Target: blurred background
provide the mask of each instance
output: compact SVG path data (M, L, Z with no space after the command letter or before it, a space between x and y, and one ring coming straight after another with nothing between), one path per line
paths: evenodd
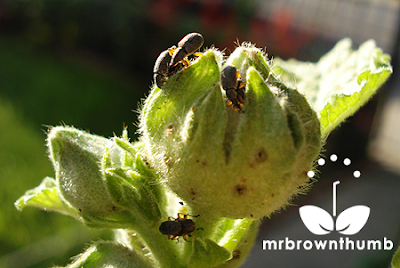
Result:
M120 135L123 128L127 126L132 139L136 139L137 104L146 96L152 83L153 64L161 51L175 44L188 32L201 32L205 38L205 48L213 45L230 53L235 49L235 42L249 41L266 49L269 55L286 59L293 57L305 61L316 61L344 37L351 37L356 48L363 42L372 38L387 53L392 55L394 74L369 103L332 133L327 141L323 155L328 159L332 153L340 158L334 163L327 161L320 169L321 173L311 192L295 200L294 205L264 221L256 244L244 267L389 267L393 251L262 251L262 240L279 240L288 237L294 240L335 239L335 234L320 237L311 234L302 223L297 209L304 204L316 205L330 212L332 205L332 183L338 179L338 212L354 205L368 205L371 209L371 214L365 227L350 239L390 239L398 246L400 238L400 82L396 72L399 66L400 30L400 2L396 0L211 0L153 0L147 1L117 0L0 0L0 268L49 267L53 265L67 265L70 257L83 251L86 243L100 238L107 239L112 235L106 231L90 230L74 220L58 214L30 209L19 212L12 205L25 191L38 185L44 177L54 174L46 153L45 140L47 127L62 124L71 125L104 136ZM361 170L361 178L355 179L352 175L354 170ZM352 159L351 166L342 165L344 158Z

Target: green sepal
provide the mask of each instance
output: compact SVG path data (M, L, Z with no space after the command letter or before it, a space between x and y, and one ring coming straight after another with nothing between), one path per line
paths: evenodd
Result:
M112 197L114 202L119 206L120 206L141 218L140 220L146 220L150 222L157 222L161 219L161 214L158 203L156 201L157 199L150 189L155 187L148 185L148 182L141 181L141 176L129 171L130 175L126 175L127 171L120 169L113 169L111 168L106 170L105 175L109 192Z
M269 80L272 73L271 70L271 62L267 61L267 54L253 45L249 43L243 43L241 46L237 47L234 51L228 58L225 63L225 65L234 65L239 70L241 74L246 74L248 69L252 66L258 71L265 80ZM246 76L241 78L246 80Z
M220 77L220 62L222 58L222 54L215 50L208 50L186 69L170 78L161 89L155 86L146 101L141 114L141 127L145 142L158 142L166 137L179 131L179 124L182 124L180 116L187 114L192 107L203 94L219 81ZM185 137L176 136L177 140Z
M139 175L138 180L141 184L143 186L143 190L142 195L149 199L149 203L150 202L159 206L154 212L157 218L159 215L159 209L165 208L167 202L166 197L165 190L160 182L159 183L160 178L152 167L150 167L148 163L144 161L141 153L136 154L135 168L135 172Z
M18 199L14 204L18 210L22 210L26 207L35 207L43 210L50 211L58 212L79 219L80 217L78 211L63 201L58 190L55 179L49 177L45 177L39 186L36 187L25 192L25 194Z
M268 166L264 166L263 168L272 172L287 172L295 160L297 155L298 150L295 146L285 113L280 104L279 100L264 81L264 79L254 67L249 67L246 78L248 85L246 96L247 100L243 117L237 131L236 145L237 149L234 146L233 153L240 162L246 159L251 159L257 150L265 150L266 157L268 158ZM249 133L257 133L259 135L251 139L249 137Z
M296 163L297 168L300 172L312 170L312 164L318 155L322 147L320 122L317 114L310 105L306 97L297 90L288 88L284 88L284 93L287 98L287 103L285 103L285 109L287 114L288 122L296 148L300 149ZM308 162L308 166L304 164Z
M66 266L65 268L96 268L100 267L115 268L150 268L155 267L154 265L142 256L126 247L114 242L104 241L100 241L91 246L83 253L79 255L74 258L74 262Z
M126 168L113 167L112 162L108 159L108 155L106 152L103 162L104 175L108 190L112 198L114 203L135 215L140 220L148 220L147 224L153 224L158 223L162 216L161 212L161 208L166 207L165 194L160 183L157 182L158 176L145 164L143 162L140 155L136 150L135 161L132 168L124 167ZM134 153L133 148L126 144L122 148L126 150L130 154Z
M228 260L232 257L231 252L223 247L220 246L212 240L207 238L197 238L193 240L193 250L191 255L188 260L188 267L193 268L203 267L205 268L210 267L214 267Z
M128 138L126 129L125 131L124 129L121 139L120 137L114 137L113 140L117 146L118 146L125 151L125 154L124 154L121 162L123 167L128 167L132 168L134 167L134 163L136 159L136 155L139 151L143 149L144 145L143 141L138 141L131 143Z

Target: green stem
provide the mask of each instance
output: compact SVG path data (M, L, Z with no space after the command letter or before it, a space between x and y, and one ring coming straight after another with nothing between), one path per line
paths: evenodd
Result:
M182 259L181 254L178 247L176 242L169 240L167 236L161 234L155 226L149 226L142 225L138 226L135 226L135 230L140 236L143 241L149 249L153 257L158 263L160 268L182 268L186 267Z

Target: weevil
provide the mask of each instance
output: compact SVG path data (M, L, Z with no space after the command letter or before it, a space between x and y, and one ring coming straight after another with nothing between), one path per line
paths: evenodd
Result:
M166 51L161 52L156 61L153 70L153 76L156 83L158 87L161 87L166 81L166 77L170 76L169 75L169 64L171 60L171 55L169 50L164 50Z
M192 242L187 240L186 241L186 236L190 237L198 230L203 228L196 229L195 222L194 224L193 220L186 218L189 216L193 217L197 217L200 215L194 216L190 215L181 213L178 213L178 218L168 217L168 221L163 222L159 227L159 231L164 235L168 235L168 239L174 240L178 238L176 237L182 236L185 241L190 242Z
M182 69L189 66L190 62L186 57L193 54L198 56L202 53L194 53L204 44L204 40L202 35L198 33L190 33L180 40L177 48L175 45L164 51L160 53L155 63L153 70L153 77L157 86L161 88L168 78Z
M227 106L233 110L241 112L244 104L245 94L245 87L246 83L241 80L240 72L236 68L236 67L232 65L228 65L222 70L221 75L221 85L223 89L226 93L227 98L229 99Z
M204 39L202 35L198 33L189 33L191 34L187 34L184 38L179 41L178 46L174 52L172 56L170 66L174 66L180 62L180 61L187 60L186 57L190 55L195 53L203 44L204 43Z

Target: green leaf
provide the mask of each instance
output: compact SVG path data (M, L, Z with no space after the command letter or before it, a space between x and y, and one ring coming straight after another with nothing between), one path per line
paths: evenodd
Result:
M115 268L147 268L154 267L145 259L137 253L121 245L114 242L110 242L100 241L88 248L85 252L81 254L76 257L74 262L65 268L96 268L100 267Z
M125 138L114 137L114 142L124 150L128 152L132 156L136 156L137 152L141 150L144 146L143 142L141 141L137 141L133 143L131 143Z
M396 252L392 260L392 264L391 262L393 268L400 268L400 247L399 247Z
M150 170L142 161L139 153L136 157L135 166L136 170L118 168L106 167L104 173L108 189L114 203L133 213L136 217L140 217L149 221L147 224L156 223L162 218L160 208L164 207L166 202L164 191L159 183L153 183L157 177L155 173Z
M223 247L220 246L213 241L207 238L202 239L198 238L193 240L193 250L192 254L189 259L188 267L214 267L230 259L231 257L231 252Z
M261 221L253 221L250 226L246 229L246 234L241 237L240 242L232 252L232 258L226 262L216 267L221 268L233 268L240 267L240 266L245 260L248 256L253 246L256 239L259 228ZM242 229L245 226L239 226L241 227L235 226Z
M372 97L383 83L387 80L392 72L392 68L390 64L390 56L383 53L381 49L377 48L374 41L370 40L362 44L358 50L352 50L350 39L343 39L328 53L324 56L316 63L302 62L291 59L287 61L275 59L274 63L276 67L274 71L277 74L289 85L296 88L305 95L310 103L318 114L321 122L321 131L324 136L327 135L336 127L347 118L352 115Z
M137 190L129 180L131 179L124 174L124 170L110 168L105 170L105 176L109 192L115 203L120 206L126 208L124 209L129 209L136 212L137 208L137 201L141 199Z
M244 235L246 235L247 232L249 228L254 221L253 219L237 219L239 220L235 220L229 225L225 223L224 225L227 227L223 232L224 235L220 238L218 244L231 251L233 251L237 246L241 240ZM231 221L232 220L227 219L227 221Z
M53 178L47 177L43 179L40 185L30 190L26 191L26 193L15 202L16 208L20 210L24 209L26 207L34 207L45 210L50 211L54 211L62 213L73 217L77 219L79 218L78 211L70 206L61 199L59 192L56 185L56 182Z

